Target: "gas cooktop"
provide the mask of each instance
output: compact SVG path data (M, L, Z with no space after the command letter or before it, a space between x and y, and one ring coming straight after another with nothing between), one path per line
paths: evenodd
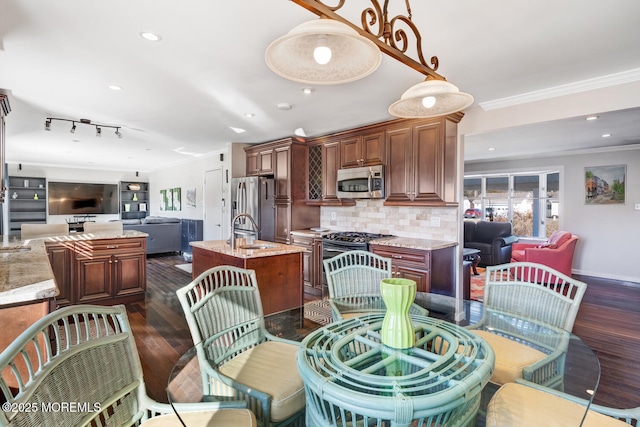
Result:
M330 233L323 236L324 241L338 242L357 243L367 243L374 239L386 237L393 237L392 235L371 233L365 232L336 232L334 233Z

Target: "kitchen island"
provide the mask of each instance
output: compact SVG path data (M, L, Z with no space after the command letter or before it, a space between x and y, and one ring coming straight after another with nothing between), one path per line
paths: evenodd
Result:
M243 239L237 239L236 248L232 250L225 240L189 242L193 249L192 278L196 277L210 268L221 265L229 265L242 268L255 270L263 308L264 314L269 314L303 305L303 268L302 259L305 248L297 246L257 240L249 243Z

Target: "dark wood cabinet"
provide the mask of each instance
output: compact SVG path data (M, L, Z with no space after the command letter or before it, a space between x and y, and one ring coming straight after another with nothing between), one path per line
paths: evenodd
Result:
M292 137L244 148L247 155L247 170L249 171L252 166L254 154L264 160L266 153L271 153L271 172L275 180L275 196L274 200L275 210L275 241L287 244L291 242L290 231L296 229L305 229L319 225L320 218L320 211L318 206L306 205L309 179L308 174L308 147L305 139ZM261 174L265 171L263 167Z
M272 149L250 151L247 154L247 175L249 176L270 175L274 173L273 158L274 153Z
M387 167L386 171L387 189L385 205L455 206L455 177L457 168L456 153L456 143L457 121L444 117L426 121L408 122L387 129L386 136Z
M416 281L417 291L436 293L456 297L454 274L454 268L455 246L430 250L392 246L371 244L369 249L375 254L392 259L392 273L394 277L406 278Z
M47 243L46 248L48 257L59 293L56 297L56 303L61 306L71 304L73 300L71 284L72 281L71 266L73 243Z
M87 303L111 305L143 300L146 289L146 238L125 238L119 239L92 240L57 243L47 243L47 250L56 282L60 292L56 300L58 306Z
M323 143L323 191L322 200L331 202L338 201L337 192L337 170L339 169L340 159L340 144L338 141Z
M304 293L319 297L323 297L322 268L322 238L309 236L292 235L292 244L306 248L303 254L303 271Z
M377 165L384 163L385 149L385 135L384 131L375 131L377 132L358 134L345 138L340 141L341 157L341 168L359 167Z

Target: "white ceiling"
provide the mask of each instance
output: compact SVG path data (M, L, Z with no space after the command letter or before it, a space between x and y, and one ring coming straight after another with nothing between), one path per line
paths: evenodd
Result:
M391 119L386 108L404 92L424 76L385 55L380 69L360 81L334 86L316 86L313 95L303 95L300 84L276 76L265 66L264 50L272 41L300 23L316 17L289 0L189 0L109 0L0 0L0 90L9 94L12 110L7 119L7 162L125 170L150 171L224 148L228 142L261 142L291 135L300 126L310 137ZM458 0L413 0L413 20L422 33L424 56L438 55L441 74L481 104L618 73L629 73L640 78L640 1L618 0L611 2L541 0L533 2ZM532 155L507 151L515 139L537 142L518 146L534 146L541 152L640 142L640 111L602 114L593 127L602 126L614 137L606 139L580 134L584 117L472 136L465 140L466 160L497 156L487 148L505 145L499 156ZM93 127L79 125L76 134L69 133L70 123L54 121L51 132L44 132L44 118L89 119L96 123L122 126L123 139L118 138L107 128L98 139ZM145 30L161 35L161 42L148 42L138 35ZM372 4L365 0L348 0L356 11ZM357 23L360 19L346 7L341 13ZM404 0L391 1L397 12L404 12ZM276 105L284 102L294 106L290 111L277 110ZM244 134L235 134L229 126L247 129ZM108 85L121 85L122 91L111 91Z

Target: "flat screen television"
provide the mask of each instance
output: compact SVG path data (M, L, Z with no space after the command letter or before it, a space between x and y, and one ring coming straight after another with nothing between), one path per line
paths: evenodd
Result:
M48 195L49 215L58 215L107 214L119 214L118 184L71 183L73 182L48 182Z

